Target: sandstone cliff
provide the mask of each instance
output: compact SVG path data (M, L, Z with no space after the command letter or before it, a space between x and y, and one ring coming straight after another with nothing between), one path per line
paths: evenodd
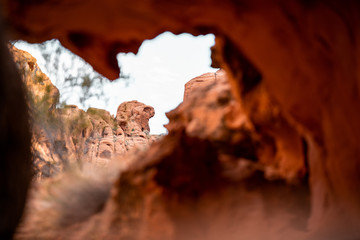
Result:
M118 108L116 117L110 115L109 111L93 108L89 108L86 112L73 105L57 108L59 97L59 91L51 82L49 78L42 72L36 62L36 59L26 52L18 49L12 46L11 51L21 73L28 92L28 102L31 110L33 131L32 150L34 155L33 160L37 179L52 177L61 172L66 168L83 167L84 165L91 164L100 167L106 166L110 161L118 158L127 152L134 148L146 148L149 144L158 139L158 136L150 135L149 120L155 113L153 108L137 101L123 102Z

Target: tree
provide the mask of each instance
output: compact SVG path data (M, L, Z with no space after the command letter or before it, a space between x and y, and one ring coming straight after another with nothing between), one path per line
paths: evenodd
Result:
M81 106L80 107L85 109L90 107L89 101L94 98L98 99L102 98L107 103L108 99L103 90L104 81L109 81L104 77L95 71L94 71L92 67L82 59L65 48L61 44L56 38L39 44L31 44L31 47L39 51L44 59L44 67L43 71L47 73L52 82L58 87L61 93L61 105L66 105L67 100L72 96L73 97L75 93ZM128 84L130 77L121 73L119 77L116 81L123 80ZM22 44L29 44L25 42L19 42Z

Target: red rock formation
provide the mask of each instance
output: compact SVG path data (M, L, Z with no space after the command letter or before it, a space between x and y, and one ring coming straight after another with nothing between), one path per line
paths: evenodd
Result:
M112 79L117 77L119 72L116 62L116 52L136 51L143 40L152 38L166 30L177 33L186 32L194 34L214 33L216 37L216 46L213 52L213 64L220 66L228 72L231 88L236 100L242 107L234 107L228 115L232 117L233 127L241 126L244 112L258 130L274 132L268 134L279 134L280 139L277 144L281 148L286 150L294 148L291 152L299 152L300 144L296 137L298 133L303 140L303 150L309 170L311 195L311 217L308 223L308 228L314 239L327 239L331 238L350 239L359 238L360 206L360 192L358 187L360 180L359 140L360 132L360 114L356 110L360 105L358 64L359 29L360 21L359 14L360 4L356 0L344 1L335 0L331 1L272 1L258 0L230 1L196 0L187 4L177 1L98 1L74 2L70 0L58 1L42 1L2 0L5 4L5 16L14 37L26 39L33 42L54 38L59 38L64 45L93 65L95 69ZM179 137L178 144L184 143L189 154L195 154L193 149L199 146L189 145L190 139ZM281 112L280 120L285 122L286 126L269 124L276 112ZM271 112L267 112L267 104L273 105Z
M145 131L150 132L149 124L148 123L150 118L154 116L155 112L153 107L146 105L135 100L136 101L131 101L120 104L117 111L116 120L123 130L125 134L129 136L133 135L140 134Z
M117 118L112 117L109 112L101 109L90 108L85 112L74 105L70 105L60 108L56 108L59 97L59 91L51 82L49 78L42 72L36 62L36 59L26 52L11 46L11 51L23 78L29 97L28 99L32 117L33 143L32 151L34 156L33 162L37 179L53 177L67 168L80 167L86 164L90 164L99 167L107 166L110 161L118 158L134 148L145 148L158 137L150 135L150 129L148 123L149 119L154 116L154 110L152 107L136 101L126 102L120 104L117 114Z
M305 166L304 141L301 136L285 119L279 109L273 102L264 89L260 87L254 91L254 95L249 103L243 102L239 104L233 97L225 70L220 70L215 73L210 73L204 74L191 80L185 85L184 102L175 110L167 114L171 122L167 125L169 131L180 128L184 128L187 135L213 141L221 142L225 145L239 144L240 138L246 142L244 147L237 146L237 151L241 151L248 152L251 159L257 158L264 165L260 168L264 169L265 177L269 179L284 179L289 183L296 183L305 176L307 170ZM244 108L251 109L249 116L245 114ZM242 116L234 118L233 113L235 111ZM230 136L234 136L232 140Z
M48 121L58 125L61 122L53 122L52 115L55 109L59 99L59 91L51 82L49 78L42 72L37 64L37 60L33 56L26 52L18 49L13 46L9 46L14 60L21 74L22 79L26 86L27 100L30 110L32 129L32 141L33 165L35 168L35 174L39 176L39 177L43 175L48 177L57 173L62 170L63 167L62 160L52 146L58 146L62 139L51 141L48 136L53 130L48 123ZM63 157L69 157L64 153L62 152ZM60 151L61 148L57 149Z
M87 211L87 218L80 221L68 221L65 227L56 222L64 222L67 213L79 207L75 204L63 206L57 199L47 200L52 209L61 209L50 222L44 223L49 210L36 207L36 203L43 198L36 195L30 206L31 211L17 238L22 239L59 237L61 239L87 239L92 234L105 239L129 238L140 239L198 239L200 235L202 239L237 239L241 236L247 236L246 239L260 239L266 236L272 239L284 239L288 236L304 236L310 205L303 151L298 153L295 146L285 151L282 147L281 131L275 127L267 132L256 129L248 119L244 118L241 124L234 127L230 113L234 107L239 107L233 96L224 71L219 71L215 74L208 74L198 77L202 80L199 85L196 77L186 85L192 84L191 92L187 89L185 100L179 107L168 114L170 122L167 126L170 134L155 144L146 152L138 152L134 155L126 157L130 165L121 172L121 176L113 187L111 197L104 201L105 207L98 213ZM279 113L266 121L286 126ZM148 107L136 102L123 104L119 109L136 104L144 108ZM75 194L82 199L82 191L88 192L80 187ZM295 142L300 136L289 134ZM261 224L262 232L257 230L256 224ZM287 231L279 233L278 230L283 228ZM64 195L69 194L63 190Z
M41 114L34 111L46 111L55 108L58 103L59 99L59 90L55 87L47 76L42 72L37 64L37 61L32 55L25 51L20 50L11 45L10 50L21 74L22 74L23 80L26 85L28 92L30 102L30 106L34 114Z
M210 81L214 81L216 77L216 74L220 73L218 72L216 73L206 73L200 76L196 77L192 79L188 82L185 85L184 98L183 96L184 101L188 99L188 95L192 93L194 91L198 89L202 86L205 85L205 86L210 84Z

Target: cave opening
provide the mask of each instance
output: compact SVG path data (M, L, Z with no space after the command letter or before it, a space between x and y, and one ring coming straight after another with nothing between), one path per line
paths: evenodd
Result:
M119 53L117 57L121 72L120 77L114 81L93 81L90 87L88 81L68 82L68 78L80 78L89 77L94 79L102 77L95 73L91 66L62 46L58 40L51 40L42 44L31 44L21 41L15 43L16 47L32 54L36 59L42 71L48 75L53 83L60 91L60 103L68 105L75 105L86 111L89 107L103 109L108 111L115 116L120 103L135 100L155 107L155 116L149 120L150 129L152 134L166 134L167 130L163 125L169 123L165 113L173 109L182 102L184 93L184 86L186 82L204 73L217 71L211 67L211 48L215 42L215 36L211 34L196 36L185 33L177 35L169 32L165 32L152 39L143 42L137 54L129 53Z

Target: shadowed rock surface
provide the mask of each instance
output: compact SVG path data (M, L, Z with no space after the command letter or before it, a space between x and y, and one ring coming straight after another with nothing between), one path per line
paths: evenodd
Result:
M12 60L6 41L6 36L4 32L3 26L0 22L0 153L1 151L0 165L0 239L11 239L22 216L32 176L31 159L31 137L29 119L29 110L25 98L26 92L15 64Z
M360 31L359 2L354 0L279 1L251 0L235 1L196 0L186 4L181 1L101 1L95 0L74 2L70 0L58 1L43 1L3 0L5 20L13 38L37 42L57 37L67 48L85 59L98 71L113 80L120 74L115 58L118 52L136 52L143 41L152 38L165 31L177 33L188 32L194 35L212 33L216 35L216 44L212 54L213 64L226 70L233 95L236 102L227 115L232 129L243 127L245 117L259 136L270 136L276 140L266 140L278 150L264 150L264 155L269 154L269 162L279 161L280 167L275 175L287 176L283 186L290 187L288 181L296 180L297 173L286 174L294 162L301 170L298 159L304 158L309 181L311 211L306 220L306 239L356 239L360 237L360 193L359 189L360 175L359 143L360 129L359 59ZM216 147L210 139L198 139L201 134L191 137L183 130L166 137L168 152L160 142L144 156L145 163L138 164L121 176L114 186L113 203L106 205L104 212L108 210L109 224L102 225L105 229L110 228L106 233L115 238L154 239L159 231L146 231L146 227L153 229L167 228L160 236L173 236L179 240L191 227L187 219L198 219L193 238L211 239L209 231L217 229L226 236L231 233L238 237L240 232L223 230L221 223L211 228L207 228L206 220L214 216L214 220L231 219L238 211L227 211L223 201L228 199L229 205L234 206L232 201L241 191L236 184L234 194L222 195L230 192L229 184L225 184L217 167ZM280 222L290 225L289 214L281 208L287 205L282 201L295 195L275 190L260 183L274 185L272 181L261 175L251 189L263 196L265 205L255 205L259 218L247 218L245 222L254 227L253 234L260 233L265 226L277 226ZM244 211L251 208L257 201L253 199L240 205ZM207 199L211 207L195 212L196 207L208 205L199 199ZM274 227L265 236L276 238L279 231ZM278 217L270 217L268 225L258 220L265 219L264 214ZM157 218L162 224L151 226L152 219ZM226 141L229 145L238 144L240 140L231 143L231 136ZM289 226L282 228L282 234L293 228ZM171 214L160 214L146 215L157 211ZM272 158L273 154L284 156L276 159ZM152 192L157 186L161 186L159 191ZM142 231L132 232L135 226ZM195 121L193 129L200 129ZM279 204L272 205L272 199ZM302 235L294 234L292 239Z

